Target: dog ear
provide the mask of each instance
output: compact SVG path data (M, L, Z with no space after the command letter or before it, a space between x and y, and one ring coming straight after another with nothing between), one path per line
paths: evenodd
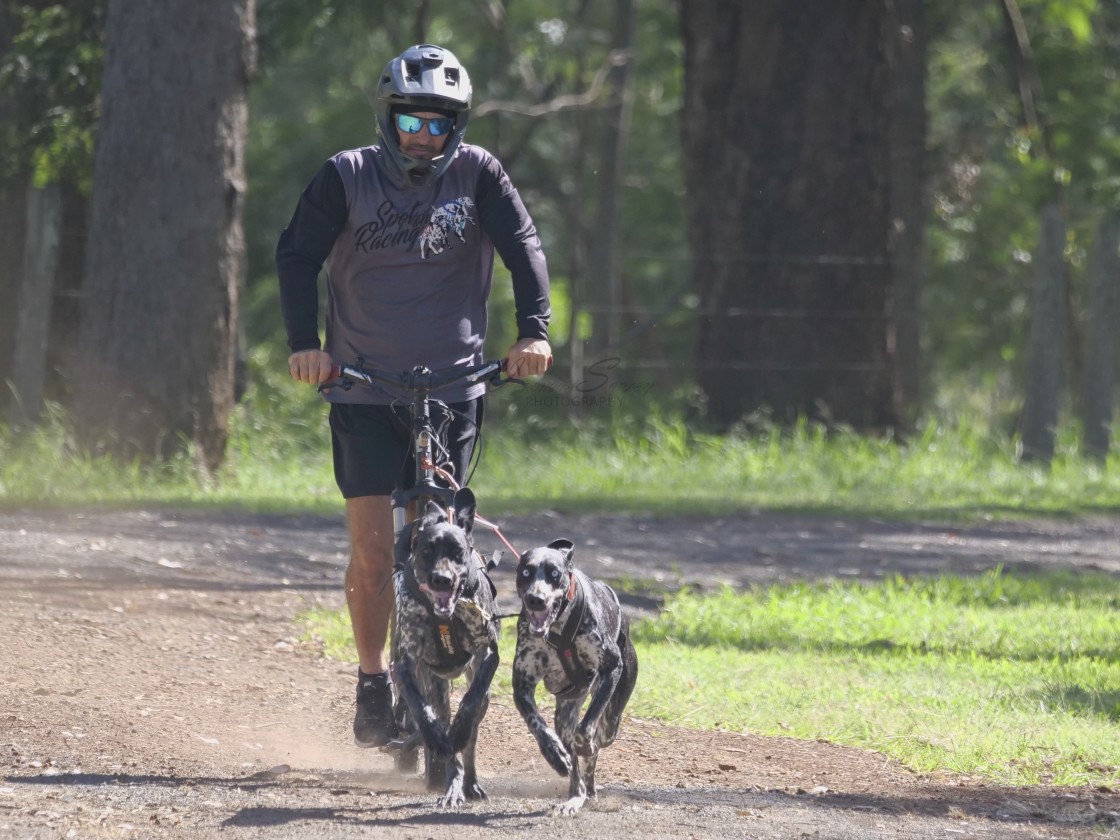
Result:
M462 488L455 493L453 505L455 509L456 523L461 528L469 535L472 531L477 507L475 494L468 488Z
M421 529L442 522L449 521L446 512L438 503L428 499L425 509L422 514L420 525Z
M565 563L570 564L574 553L574 545L570 540L564 539L558 539L548 544L548 548L559 551L563 556Z

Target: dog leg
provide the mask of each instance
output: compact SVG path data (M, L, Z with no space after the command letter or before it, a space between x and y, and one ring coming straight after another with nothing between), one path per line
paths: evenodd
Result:
M448 733L448 726L450 719L450 682L430 672L425 669L424 695L428 700L433 716L430 722L430 726L425 732L425 775L428 789L434 791L443 790L450 787L452 777L461 776L461 765L457 772L454 764L458 761Z
M478 780L476 765L477 729L463 749L462 754L464 766L464 793L468 799L488 799L487 795Z
M438 706L440 702L438 684L442 682L444 696L443 705L448 705L446 681L435 679L426 693L417 683L417 676L414 664L411 659L404 657L395 665L394 672L397 677L397 686L422 737L425 748L426 777L430 787L435 780L436 789L443 789L446 773L446 764L438 768L432 766L438 757L445 759L453 753L444 721L440 719Z
M581 759L577 756L573 756L571 772L569 776L569 799L552 807L553 816L569 817L574 816L580 811L587 798L587 793L580 767Z
M583 771L582 777L586 795L587 798L592 799L598 798L595 787L595 774L598 757L598 751L595 754L582 760Z
M459 808L469 800L487 799L486 791L480 785L477 777L476 762L477 725L472 731L471 736L461 753L454 753L448 763L447 789L440 803L445 808Z
M446 789L444 794L438 802L441 807L448 808L457 808L465 804L466 798L464 786L465 779L463 763L458 754L454 754L446 763ZM432 787L430 780L428 788Z
M535 700L535 690L539 681L515 667L513 675L513 691L515 705L536 741L543 757L558 774L568 777L572 768L572 758L558 737L538 711Z
M449 736L454 752L461 752L467 743L475 737L479 726L488 708L491 684L499 664L499 656L496 641L485 653L479 662L467 689L460 701L457 712L449 730Z
M608 746L614 741L620 726L624 710L636 684L638 673L638 664L636 651L628 633L628 625L624 616L618 643L622 652L622 672L618 684L607 705L598 732L598 744L600 748Z
M598 748L597 727L604 712L619 683L623 670L621 656L616 648L603 650L603 668L594 695L585 715L572 735L572 743L577 754L586 757L592 756Z
M577 756L573 758L573 767L569 782L569 799L553 807L553 813L557 816L574 816L579 812L587 800L596 798L595 783L594 779L598 756L597 752L588 757L581 757Z
M499 662L496 642L484 654L474 673L469 687L462 698L449 732L454 751L462 756L462 793L468 799L485 799L487 794L478 782L476 768L476 746L479 727L488 709L490 696L489 690Z
M573 738L584 696L574 699L557 700L554 718L555 729L562 744L571 757L571 767L569 773L569 799L553 807L552 812L554 816L574 816L582 807L587 797L587 792L581 767L581 759L573 743Z

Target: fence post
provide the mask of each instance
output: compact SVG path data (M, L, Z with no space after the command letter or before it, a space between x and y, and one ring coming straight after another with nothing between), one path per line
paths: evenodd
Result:
M1063 255L1066 232L1065 221L1057 204L1048 204L1042 210L1033 299L1032 317L1028 353L1027 387L1022 420L1022 461L1049 461L1054 453L1061 384L1065 306Z
M1114 211L1106 211L1099 221L1088 260L1087 274L1090 308L1086 367L1081 404L1084 445L1086 455L1101 460L1106 459L1109 451L1116 361L1116 329L1118 286L1120 282L1120 216Z

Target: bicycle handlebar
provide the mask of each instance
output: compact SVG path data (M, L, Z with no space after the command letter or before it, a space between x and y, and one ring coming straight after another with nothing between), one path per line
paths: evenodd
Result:
M366 369L358 365L343 364L332 367L332 377L333 381L320 385L320 390L334 386L348 388L354 380L371 386L379 383L395 387L403 391L415 394L426 393L461 382L477 383L483 380L496 385L505 367L505 360L491 360L466 368L454 368L433 372L422 364L405 373L395 374Z

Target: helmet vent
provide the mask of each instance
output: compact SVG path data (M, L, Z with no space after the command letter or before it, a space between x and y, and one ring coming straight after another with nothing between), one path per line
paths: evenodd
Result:
M445 68L444 74L446 82L454 86L458 86L460 76L458 68Z
M420 64L412 62L405 62L405 74L407 79L414 80L419 78L421 74L421 68Z

